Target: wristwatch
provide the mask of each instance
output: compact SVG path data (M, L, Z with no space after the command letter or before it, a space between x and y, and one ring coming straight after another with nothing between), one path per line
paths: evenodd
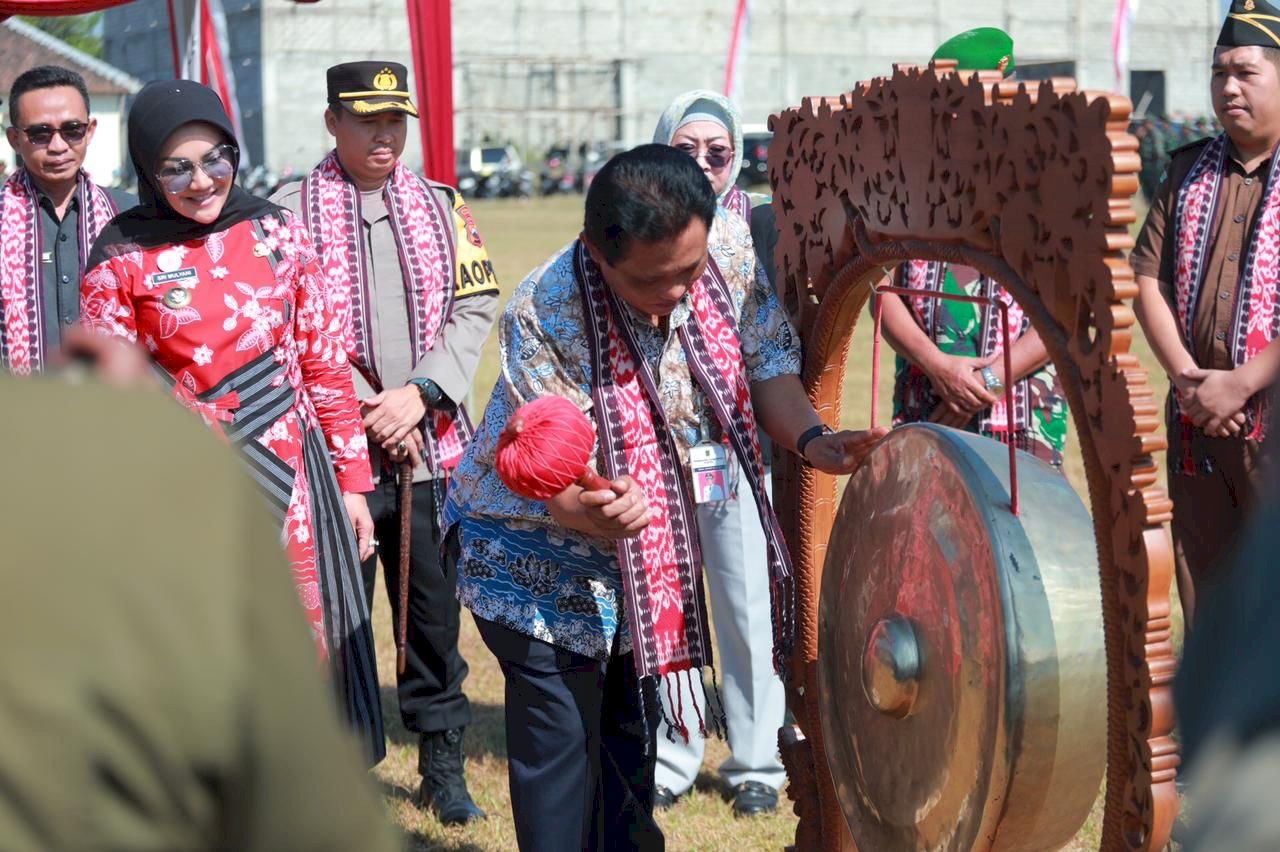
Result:
M408 383L417 387L424 404L429 409L448 407L449 403L448 399L438 385L432 379L414 378Z
M812 439L816 438L822 435L832 434L835 431L825 424L821 424L808 429L799 436L796 443L796 453L807 463L809 462L805 456L805 449Z

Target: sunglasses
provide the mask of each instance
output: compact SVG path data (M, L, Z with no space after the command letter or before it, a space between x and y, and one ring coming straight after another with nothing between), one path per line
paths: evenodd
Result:
M690 143L685 143L675 147L691 156L696 160L704 158L708 166L713 169L720 169L731 163L735 152L732 147L721 145L712 145L703 150Z
M214 147L197 162L182 158L166 158L166 164L154 176L167 194L176 194L186 191L192 184L197 168L212 180L217 181L228 179L234 174L239 149L230 144L224 143Z
M46 146L50 144L55 134L60 135L65 142L72 145L77 144L84 140L88 132L89 123L73 120L56 127L48 124L33 125L22 129L31 144L39 146Z

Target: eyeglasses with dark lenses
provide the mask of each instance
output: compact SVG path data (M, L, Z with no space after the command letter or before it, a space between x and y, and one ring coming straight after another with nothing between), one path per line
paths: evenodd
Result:
M238 150L235 146L224 143L213 148L197 162L182 158L168 158L155 176L166 193L177 194L185 191L192 185L197 167L212 180L224 180L231 177L234 173Z
M48 146L56 133L68 144L74 145L84 140L88 131L89 123L73 120L56 127L48 124L33 125L23 129L30 143L39 146Z
M732 162L734 153L733 148L721 145L711 145L704 149L700 149L694 145L686 143L678 146L678 148L691 156L696 160L705 159L707 165L713 169L721 169Z

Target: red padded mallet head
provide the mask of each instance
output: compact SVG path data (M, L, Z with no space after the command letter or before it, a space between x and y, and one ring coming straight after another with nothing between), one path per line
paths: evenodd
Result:
M553 395L539 398L520 407L512 416L499 439L495 462L500 478L515 493L530 499L545 500L558 494L575 482L588 490L609 490L610 482L589 466L595 441L595 430L585 415L571 402L563 397Z

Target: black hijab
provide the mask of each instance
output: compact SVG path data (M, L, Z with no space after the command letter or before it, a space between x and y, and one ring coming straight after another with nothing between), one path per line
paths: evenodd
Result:
M209 224L198 223L174 211L154 176L162 146L175 131L187 124L201 122L218 128L229 143L238 145L230 120L218 95L205 86L190 80L168 80L148 83L137 96L128 116L128 144L130 156L139 181L139 205L115 217L100 234L89 255L88 268L92 268L107 258L140 248L145 249L199 239L243 221L281 212L283 208L245 191L233 182L227 199L217 219Z

